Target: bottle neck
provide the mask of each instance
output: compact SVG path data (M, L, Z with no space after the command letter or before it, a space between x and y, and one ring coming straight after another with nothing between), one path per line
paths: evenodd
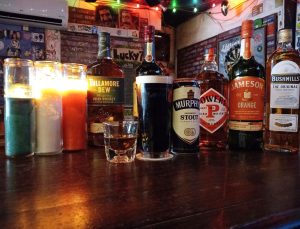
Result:
M105 58L110 59L111 57L110 46L110 42L105 40L101 40L100 38L99 42L98 47L99 45L98 54L98 59L102 59Z
M240 56L244 57L242 58L245 59L250 59L253 55L253 44L254 42L252 38L245 38L241 40L241 45Z
M215 60L215 55L205 55L204 63L203 64L201 68L201 71L218 71L218 66Z
M144 51L144 60L147 62L151 62L155 61L155 45L154 41L147 41L145 42Z
M279 42L277 48L277 49L284 50L288 50L293 48L291 42Z

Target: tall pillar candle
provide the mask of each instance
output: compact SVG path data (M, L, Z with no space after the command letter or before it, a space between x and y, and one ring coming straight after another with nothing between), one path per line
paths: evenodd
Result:
M34 151L35 133L35 110L33 93L32 89L34 74L33 62L29 60L13 58L8 58L4 60L4 82L5 110L4 114L5 136L5 153L7 157L24 157L32 155Z
M87 133L86 121L87 115L87 93L86 70L86 65L76 64L63 64L63 84L64 86L62 91L63 111L63 149L67 151L80 150L86 149Z
M36 105L36 126L37 130L36 143L36 154L41 155L46 155L57 154L62 152L62 98L59 86L62 82L61 71L61 64L57 62L47 61L35 61L36 81L37 94Z

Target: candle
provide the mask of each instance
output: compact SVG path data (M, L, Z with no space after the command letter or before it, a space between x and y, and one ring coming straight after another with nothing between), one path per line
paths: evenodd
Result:
M86 127L86 100L87 94L86 71L86 66L78 64L63 64L63 72L64 84L62 100L63 102L63 150L81 150L86 149L87 128Z
M36 154L41 155L47 155L56 154L62 152L62 98L59 86L62 82L61 81L61 64L56 62L48 61L35 61L36 79L37 77L36 84L37 93L36 106Z
M4 79L5 83L4 85L5 107L4 117L5 133L5 154L9 157L23 157L32 155L34 151L35 129L35 109L34 100L32 92L32 86L34 74L33 73L33 61L14 58L9 58L4 60Z

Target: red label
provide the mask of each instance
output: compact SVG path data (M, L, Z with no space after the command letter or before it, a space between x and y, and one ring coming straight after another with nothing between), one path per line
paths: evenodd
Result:
M230 114L229 116L230 120L246 120L251 121L249 120L256 121L263 120L264 104L264 93L265 83L264 79L256 77L250 76L244 77L238 77L230 82Z
M200 100L200 126L208 131L208 132L213 133L217 130L226 122L228 109L227 106L227 101L225 97L221 94L212 88L211 88L201 95Z

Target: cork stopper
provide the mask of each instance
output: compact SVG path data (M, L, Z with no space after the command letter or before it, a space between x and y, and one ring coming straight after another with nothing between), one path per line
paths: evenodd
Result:
M291 43L292 41L292 29L282 29L278 31L278 43Z
M155 27L151 25L146 25L148 26L144 26L144 37L145 41L154 41L155 29Z
M253 20L246 20L242 22L241 34L241 38L243 39L247 38L251 38L253 34Z

